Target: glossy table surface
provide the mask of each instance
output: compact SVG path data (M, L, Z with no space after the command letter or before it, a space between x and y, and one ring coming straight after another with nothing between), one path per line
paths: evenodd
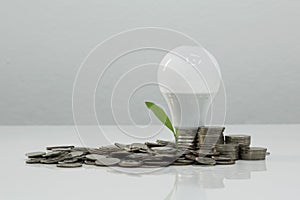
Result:
M95 131L95 127L84 127L79 134L74 127L69 126L15 126L4 126L0 127L1 168L0 173L0 199L6 200L15 199L28 199L32 200L41 199L70 199L74 200L85 199L241 199L246 200L251 199L299 199L300 193L300 150L299 146L300 138L300 125L228 125L224 134L238 133L252 135L252 146L262 146L267 147L270 154L265 161L238 161L235 165L207 167L199 166L173 166L164 168L126 169L117 167L113 168L90 166L73 169L64 169L49 165L31 165L25 164L25 152L44 150L46 146L59 144L90 145L105 145L113 141L123 143L138 141L154 141L158 138L171 139L171 135L166 129L148 139L134 137L122 136L122 131L116 127L109 126L101 127L107 136L103 138L88 133Z

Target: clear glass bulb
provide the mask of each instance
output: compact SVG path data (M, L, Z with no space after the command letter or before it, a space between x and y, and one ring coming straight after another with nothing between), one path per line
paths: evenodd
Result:
M165 55L160 64L158 71L158 81L160 90L168 105L174 126L178 128L182 128L187 127L191 128L205 125L207 113L212 101L219 89L221 82L221 74L219 66L216 60L207 50L202 47L194 46L182 46L174 49Z

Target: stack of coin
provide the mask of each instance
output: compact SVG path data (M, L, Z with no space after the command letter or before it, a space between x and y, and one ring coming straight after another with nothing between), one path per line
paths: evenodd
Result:
M241 151L241 148L245 148L250 146L251 140L251 136L247 135L228 135L226 136L225 137L225 144L238 144L239 146L239 151ZM240 154L239 152L239 156L240 158Z
M247 135L228 135L226 136L225 137L225 143L228 144L239 144L240 147L246 147L250 145L251 141L251 136Z
M237 144L218 144L217 146L216 144L216 149L220 154L222 156L230 158L233 160L237 160L239 157L239 145Z
M267 149L262 147L242 147L240 153L240 158L243 160L265 160L265 157L267 153Z
M197 145L196 142L197 128L180 128L182 129L178 129L178 139L177 141L178 149L189 149L193 150L195 149Z
M197 133L196 141L198 145L196 146L203 152L207 152L214 151L214 149L215 145L220 144L224 144L224 137L223 133L225 129L225 127L208 126L208 127L203 126L198 128Z

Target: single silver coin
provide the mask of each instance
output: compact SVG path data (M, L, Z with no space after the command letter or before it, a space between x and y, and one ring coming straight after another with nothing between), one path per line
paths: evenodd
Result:
M113 144L120 149L123 149L131 147L130 146L130 145L118 143Z
M231 161L232 160L231 157L225 156L212 156L212 160L213 159L217 161Z
M119 162L118 165L122 167L139 167L143 165L143 162L142 161L130 160L123 160Z
M197 163L207 165L215 165L216 163L216 161L215 160L211 158L201 157L196 157L195 160Z
M170 165L171 163L172 162L164 161L159 161L151 160L153 161L147 160L149 161L145 161L144 160L143 167L146 166L150 166L161 167L165 167Z
M159 159L163 161L172 161L176 160L179 156L172 154L158 154L153 157L155 159Z
M165 146L165 144L161 144L154 142L145 142L145 146L146 144L149 148L154 147L160 147Z
M217 160L216 163L218 165L230 165L235 164L235 161L233 160Z
M119 149L118 147L114 145L110 145L108 146L103 146L98 148L98 152L100 152L97 154L108 154L112 152L120 151L120 147Z
M85 153L88 153L89 149L88 147L76 147L72 148L72 151L81 151Z
M257 151L266 152L267 150L267 148L261 147L250 147L250 149L248 150L253 151Z
M111 151L100 149L92 148L94 149L89 149L88 153L91 154L105 155L109 155L107 154L111 153ZM120 150L119 148L118 150Z
M182 159L178 159L171 164L173 165L190 165L195 163L195 161L193 160Z
M69 152L73 149L71 149L58 148L50 150L53 151L60 151L63 152L61 151L68 152Z
M73 159L68 159L58 162L59 164L62 163L74 163L78 162L78 158L71 158Z
M86 160L85 159L84 164L89 165L96 165L95 162L95 161L90 160Z
M158 153L176 153L177 150L175 148L166 146L164 147L152 147L151 149L154 151Z
M193 160L194 161L196 157L194 156L196 155L187 154L189 155L185 155L185 158L189 160Z
M155 141L159 144L167 146L175 146L175 143L170 141L160 140Z
M89 154L85 156L88 160L96 161L97 160L101 159L106 158L106 156L97 154Z
M49 157L46 157L42 159L41 160L40 162L44 164L55 164L66 159L66 153L63 153L58 156L52 157L53 156Z
M29 158L31 159L27 159L26 162L28 164L36 164L41 162L41 158Z
M96 160L95 163L97 166L110 166L117 165L121 160L117 158L103 158Z
M50 157L54 157L62 155L63 152L59 151L50 151L52 152L48 152L44 155L42 156L46 158Z
M144 159L145 159L151 156L153 156L153 154L151 153L138 152L136 153L132 153L125 158L141 159L139 158Z
M131 153L127 151L117 151L119 152L114 152L110 153L111 158L112 157L119 158L123 158L132 154L133 153Z
M215 156L219 156L220 154L220 152L216 152L206 151L207 152L203 151L199 151L201 152L198 152L198 154L193 154L196 155L198 157L204 157Z
M126 155L126 159L141 160L149 158L151 155L152 154L144 153L135 153L131 154L127 156Z
M75 158L75 157L79 157L85 154L83 153L85 152L79 151L74 151L69 153L70 157Z
M47 153L44 152L32 152L24 154L29 158L32 158L41 157Z
M56 165L57 167L66 168L75 168L82 167L82 164L80 163L60 163Z
M59 149L57 148L62 149L71 149L75 147L72 145L60 145L56 146L49 146L45 148L48 150Z
M130 146L130 148L137 149L148 149L148 146L143 143L132 143Z

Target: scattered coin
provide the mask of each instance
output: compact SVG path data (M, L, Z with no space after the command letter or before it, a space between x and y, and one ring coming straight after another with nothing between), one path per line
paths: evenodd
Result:
M224 127L209 127L191 128L178 129L178 139L176 145L173 141L158 140L154 142L137 143L127 144L115 143L114 145L104 146L98 148L82 147L76 147L72 145L65 145L51 146L47 147L47 152L33 152L24 154L29 158L25 162L28 164L55 164L59 167L71 168L74 167L81 167L83 163L87 165L106 166L135 167L166 167L170 165L190 165L194 164L207 165L228 165L235 164L235 160L241 159L244 160L264 160L266 156L270 154L265 147L250 147L251 136L245 135L229 135L225 136L225 141L223 136Z

